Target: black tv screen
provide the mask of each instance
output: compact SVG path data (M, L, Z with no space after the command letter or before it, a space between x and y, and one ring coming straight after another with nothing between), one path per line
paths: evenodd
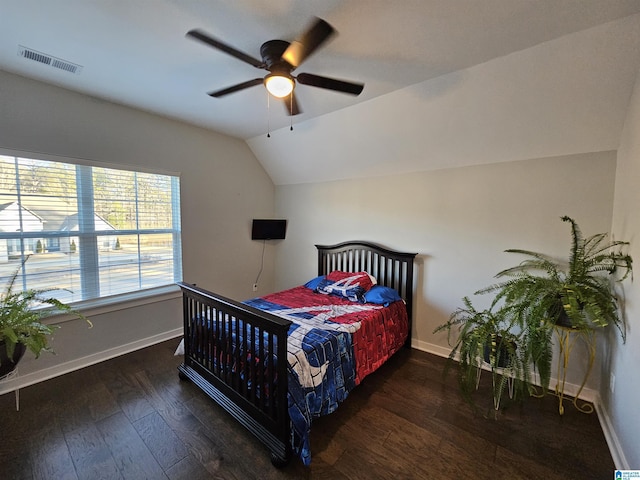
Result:
M286 232L286 225L287 221L283 219L254 219L252 226L252 240L263 240L284 239Z

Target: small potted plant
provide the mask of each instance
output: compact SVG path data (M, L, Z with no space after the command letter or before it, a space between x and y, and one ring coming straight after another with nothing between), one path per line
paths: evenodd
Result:
M510 249L505 252L519 254L528 257L516 266L501 271L495 277L506 280L475 293L495 293L497 301L503 301L511 310L517 323L524 326L525 348L530 359L539 374L542 387L547 390L550 379L552 348L552 331L557 325L592 340L594 330L614 324L625 341L626 327L620 313L620 300L615 291L614 284L632 275L632 257L622 251L629 243L622 241L607 241L607 233L600 233L584 238L578 225L571 217L563 216L562 221L570 223L572 240L568 258L560 261L541 253L518 249Z
M4 291L0 296L0 379L13 371L27 349L33 352L37 359L42 351L51 351L48 342L49 336L59 327L55 325L49 325L42 322L45 318L62 313L69 313L87 321L91 328L91 322L79 312L59 300L47 295L58 288L18 290L14 286L20 270L24 264L24 261L11 276Z
M463 297L464 306L457 309L452 313L448 321L435 329L434 333L447 330L449 343L453 347L449 355L449 360L458 362L458 381L463 397L473 405L472 393L477 389L481 369L488 368L492 375L492 394L494 407L498 411L502 396L509 383L513 382L510 388L510 394L521 392L527 383L528 375L523 358L518 349L521 337L516 321L509 308L503 307L498 308L495 301L486 310L477 310L468 297ZM517 385L517 391L512 390Z

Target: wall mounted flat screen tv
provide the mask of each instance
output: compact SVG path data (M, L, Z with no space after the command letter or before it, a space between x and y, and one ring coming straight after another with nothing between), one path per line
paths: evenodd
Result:
M285 239L287 219L254 219L252 226L252 240L266 240Z

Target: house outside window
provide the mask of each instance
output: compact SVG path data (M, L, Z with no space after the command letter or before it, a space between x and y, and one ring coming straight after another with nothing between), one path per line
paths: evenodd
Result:
M56 161L0 155L0 289L4 289L14 272L22 266L14 288L56 289L50 295L70 303L151 289L172 284L182 279L179 177L174 175L124 170Z

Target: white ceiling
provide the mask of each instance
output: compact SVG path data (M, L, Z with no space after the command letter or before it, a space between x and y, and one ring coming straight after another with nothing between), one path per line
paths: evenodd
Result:
M208 128L246 140L290 124L283 107L273 102L268 113L266 91L259 86L215 100L205 93L262 75L262 71L184 36L189 29L199 28L259 59L259 46L268 39L294 40L315 15L328 21L340 33L296 70L366 83L364 91L358 98L302 85L295 91L304 113L294 118L296 124L382 95L571 33L639 12L639 0L323 0L0 0L0 69L101 98ZM17 54L19 45L83 66L80 74L73 74L24 59Z
M9 72L216 131L245 140L276 185L316 182L616 149L640 62L640 0L98 0L0 0L0 69ZM272 100L269 109L266 91L260 85L215 100L208 93L267 73L184 35L195 27L258 59L260 45L270 39L294 40L316 15L328 21L339 33L295 70L365 83L364 92L356 97L299 84L295 92L304 113L288 118L283 106ZM19 56L19 45L82 66L80 74L72 74ZM293 119L294 133L288 130Z

